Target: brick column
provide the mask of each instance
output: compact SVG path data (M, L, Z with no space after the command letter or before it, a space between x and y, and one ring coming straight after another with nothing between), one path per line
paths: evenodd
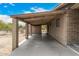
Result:
M70 44L79 43L79 10L69 10L67 14L68 14L67 17L68 21L67 19L68 23L67 21L68 24L67 25L67 40L68 44Z
M25 27L26 31L25 35L26 39L28 39L28 35L29 34L28 30L29 32L28 27L28 23L26 23Z
M47 34L49 34L49 24L47 24Z
M29 35L32 35L32 25L31 24L27 25L29 26Z
M16 49L18 46L18 19L14 19L12 20L13 24L12 37L12 50Z

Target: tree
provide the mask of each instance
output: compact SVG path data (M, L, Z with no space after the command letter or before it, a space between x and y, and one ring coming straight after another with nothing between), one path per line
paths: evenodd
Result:
M1 19L0 22L0 30L5 30L6 25Z
M12 23L6 23L1 20L0 21L0 30L11 31L12 31L12 27L13 27Z
M12 23L10 23L6 24L6 28L5 26L6 31L12 31L13 26Z
M7 31L12 31L13 25L12 23L6 23L1 20L0 21L0 30L3 30L9 32ZM20 25L19 25L18 29L19 28L21 32L24 32L23 28L24 30L24 26Z

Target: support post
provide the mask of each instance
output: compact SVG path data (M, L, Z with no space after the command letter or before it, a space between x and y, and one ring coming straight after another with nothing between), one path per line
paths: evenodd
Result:
M32 35L32 26L33 25L29 24L29 35Z
M28 38L28 33L29 35L28 28L28 23L26 23L25 28L26 31L25 36L27 40Z
M13 50L18 47L18 19L14 19L12 20L13 24L12 37L12 50Z
M49 34L49 24L47 24L47 34Z

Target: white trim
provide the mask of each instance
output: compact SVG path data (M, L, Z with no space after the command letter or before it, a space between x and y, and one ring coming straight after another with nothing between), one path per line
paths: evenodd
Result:
M67 46L67 47L77 54L79 55L79 52L78 52L74 49L69 46Z
M24 42L28 40L29 39L26 39L22 40L19 44L19 46L24 43ZM28 38L31 38L31 35L29 35Z
M24 43L27 39L25 39L23 40L19 43L19 46Z

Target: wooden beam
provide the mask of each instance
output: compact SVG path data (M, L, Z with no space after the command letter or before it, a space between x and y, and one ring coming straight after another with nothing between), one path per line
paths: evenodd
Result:
M35 18L25 19L20 19L20 21L22 21L26 23L30 24L30 22L33 22L38 21L36 22L43 21L41 22L46 21L44 22L49 21L55 17L55 15L53 16L48 16L40 17L36 18L38 17ZM60 16L59 14L58 18ZM18 17L17 19L19 19Z
M49 16L37 17L39 18L35 17L37 18L25 19L20 19L20 21L22 21L26 23L27 21L28 24L35 25L44 25L50 22L55 18L57 18L61 16L62 16L62 14L60 15L56 16L58 15L50 16Z
M79 3L75 3L71 8L72 9L79 9Z
M43 12L35 13L26 14L14 15L13 15L10 17L16 18L20 18L23 19L21 18L26 19L33 18L46 16L52 16L50 15L54 16L53 15L61 14L65 13L65 10L58 10L56 11Z
M12 50L13 50L18 47L18 20L14 19L11 21L13 21L13 25L12 38Z
M52 16L48 17L42 17L29 19L24 19L24 21L29 23L33 25L40 25L49 23L52 19L53 20L54 17Z

